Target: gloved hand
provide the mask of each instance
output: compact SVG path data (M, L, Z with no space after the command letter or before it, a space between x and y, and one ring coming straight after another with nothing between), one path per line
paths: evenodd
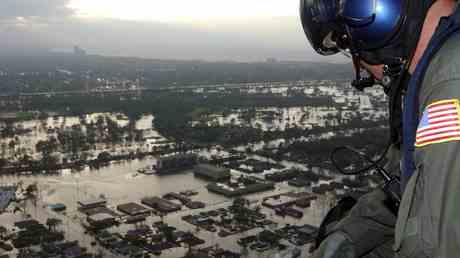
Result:
M315 258L355 258L356 256L354 249L354 245L343 232L337 231L330 235L324 240L320 246L314 253L312 257Z
M394 236L394 227L396 220L396 216L385 206L386 195L380 188L360 198L357 203L351 210L348 215L333 227L330 231L327 238L322 242L318 250L314 253L313 257L324 258L340 258L371 257L393 257L394 255L392 248Z

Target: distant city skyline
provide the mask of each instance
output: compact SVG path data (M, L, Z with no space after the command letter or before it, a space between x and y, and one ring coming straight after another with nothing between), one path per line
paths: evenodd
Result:
M304 35L298 16L298 0L236 0L232 1L212 0L198 0L194 1L176 0L46 0L2 0L2 8L0 12L0 35L4 40L0 41L0 54L25 53L32 51L51 51L70 49L77 45L86 50L90 54L97 54L113 56L129 56L145 58L176 59L196 59L212 61L230 60L235 61L263 61L267 59L330 62L344 62L344 59L335 56L326 58L319 56L311 49Z

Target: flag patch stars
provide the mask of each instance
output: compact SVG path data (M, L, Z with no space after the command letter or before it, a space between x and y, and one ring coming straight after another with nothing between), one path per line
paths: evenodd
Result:
M435 102L427 106L420 121L416 134L416 138L415 147L423 147L428 145L456 141L460 141L460 107L458 99L451 99L449 100L444 100Z

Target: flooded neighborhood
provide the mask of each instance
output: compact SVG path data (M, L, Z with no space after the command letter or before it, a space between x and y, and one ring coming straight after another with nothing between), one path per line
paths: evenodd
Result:
M272 98L270 103L251 108L237 107L214 110L195 109L184 125L188 133L181 139L165 134L160 113L144 113L139 116L128 116L122 112L89 113L76 116L41 112L29 120L4 119L2 125L1 152L3 173L0 188L5 194L0 218L6 246L13 248L6 252L18 256L45 250L33 247L38 243L43 246L48 238L61 238L70 250L99 257L197 257L205 253L210 257L294 257L300 253L307 257L321 221L329 209L342 197L348 194L361 194L378 185L379 179L339 175L325 157L325 153L311 153L303 148L336 138L351 138L360 133L385 127L386 114L383 93L378 91L355 93L342 81L306 81L281 84L243 84L224 87L220 85L202 87L170 88L167 93L177 95L191 94L197 98L219 98L237 92L242 95ZM312 102L297 106L276 103L276 99L294 98L298 96L312 97ZM28 233L37 231L45 237L38 242L28 238ZM217 134L216 138L204 138L198 134L204 130ZM147 98L151 92L135 98ZM120 101L127 97L121 95L116 97Z

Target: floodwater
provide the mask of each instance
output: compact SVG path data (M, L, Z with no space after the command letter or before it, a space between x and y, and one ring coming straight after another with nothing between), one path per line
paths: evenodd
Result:
M191 125L205 124L209 126L217 125L222 126L232 125L237 126L246 125L266 131L284 131L291 127L295 127L303 129L310 129L316 127L324 127L342 125L354 119L359 119L365 121L377 121L385 119L388 115L386 105L386 98L381 91L374 89L369 89L364 93L353 91L347 87L332 84L312 88L304 87L304 95L327 96L332 97L333 105L317 106L306 104L302 106L285 108L274 107L257 108L253 110L236 109L228 114L217 113L211 114L197 121L193 121ZM277 94L287 94L288 88L262 88L262 90L270 91ZM254 88L248 92L248 94L255 93L269 93L264 91L260 92L261 89Z
M46 140L52 136L57 137L55 130L60 129L68 129L76 125L82 125L82 129L87 130L81 122L90 123L95 123L99 117L107 117L113 120L121 127L126 126L129 122L128 118L122 114L118 113L94 113L86 115L82 118L74 116L62 116L50 117L44 120L32 120L14 123L15 127L32 130L30 132L14 138L12 137L0 139L0 152L2 158L15 159L23 154L27 154L35 158L39 158L35 148L36 144L40 141ZM132 151L139 149L143 151L150 151L150 147L157 145L160 142L164 142L167 140L159 134L153 126L154 115L145 115L135 122L136 129L143 131L145 141L140 143L134 144L127 143L121 144L96 144L96 150L91 152L92 157L103 151L108 151L112 153L120 153ZM10 148L9 143L13 140L17 140L14 148ZM0 126L5 126L1 122ZM64 152L61 157L66 155Z
M207 182L196 178L189 172L167 176L145 175L136 173L138 169L151 165L156 162L155 158L149 157L143 160L113 163L109 166L96 170L86 169L80 172L62 171L59 175L26 177L27 176L0 176L0 184L6 184L22 182L26 185L37 182L39 190L39 198L37 204L27 203L26 212L43 223L52 216L64 220L63 226L68 240L79 240L82 245L95 252L102 248L89 245L94 240L84 233L80 223L84 218L77 210L77 202L103 197L107 199L109 206L113 207L128 202L139 202L142 198L150 196L161 196L169 192L176 192L195 189L199 194L191 199L207 203L206 210L230 206L231 200L222 196L210 193L205 188ZM292 108L269 108L257 109L255 117L250 122L251 126L265 130L285 130L293 125L302 128L333 126L356 118L356 112L344 107L340 112L330 107L294 107ZM81 124L81 117L55 117L43 121L35 120L19 123L24 128L32 129L30 133L19 137L19 142L13 151L7 145L13 139L1 139L2 155L9 157L20 149L29 154L36 155L35 144L53 134L53 128L69 128L74 125ZM239 252L243 251L236 243L238 238L257 233L260 229L222 239L214 233L203 231L196 231L195 227L182 221L181 217L188 214L196 214L204 210L193 211L185 209L169 215L163 219L180 230L193 232L207 242L202 247L218 245L223 248ZM328 197L323 197L312 203L312 207L304 210L305 217L300 220L276 217L271 210L263 208L263 212L269 215L269 219L279 222L281 226L288 224L302 225L309 224L318 226L331 204ZM113 146L98 146L97 151L108 150L112 152L125 151L135 148L148 148L166 140L155 129L152 122L155 118L151 115L146 115L136 122L136 128L143 131L147 141L130 146L123 145ZM365 120L380 120L387 115L382 107L368 107L380 97L376 93L371 102L356 96L349 96L347 100L342 93L336 90L329 92L329 87L324 87L325 94L337 95L336 103L352 103L351 98L360 108L359 117ZM242 119L243 110L236 110L229 115L216 114L210 115L205 123L223 125L248 123ZM264 197L276 194L309 190L294 188L284 183L276 184L276 190L247 196L251 200L259 201ZM128 124L127 118L120 114L91 114L82 118L88 122L95 121L100 115L109 116L121 126ZM286 140L280 139L269 142L263 142L249 145L254 151L267 146L275 148L282 144L286 144ZM9 226L23 215L6 213L0 216L0 224ZM67 207L66 214L57 214L48 210L47 205L63 202ZM187 248L177 248L163 253L160 257L183 257ZM280 163L287 168L293 167L307 170L306 165L285 161ZM225 152L212 150L199 152L204 156L225 154ZM112 230L122 232L133 229L133 225L124 225ZM271 253L250 253L248 257L269 257ZM317 136L326 139L334 136L334 131ZM149 217L148 224L161 220L157 217ZM243 152L248 146L239 146ZM267 160L262 157L253 156L252 158ZM108 252L104 252L106 257L112 257ZM296 140L310 141L309 138ZM308 245L302 249L307 251ZM329 171L323 171L327 176ZM237 170L231 173L238 174Z
M230 206L232 200L225 197L208 192L206 188L207 182L194 177L191 171L167 176L145 175L137 173L138 169L150 166L156 162L155 157L149 157L143 160L137 160L113 163L106 167L95 170L86 169L79 172L64 170L59 175L47 176L6 176L0 177L0 184L9 184L22 182L26 185L34 183L38 184L39 194L37 204L26 203L25 209L32 217L44 223L47 218L55 217L63 220L62 229L66 231L66 240L77 240L84 246L95 252L103 251L105 257L114 257L110 252L97 246L91 246L93 238L86 234L80 224L85 218L82 214L77 211L77 202L104 197L113 211L117 205L129 202L135 202L139 203L142 198L150 196L161 196L172 191L177 192L188 190L194 190L200 193L191 199L206 203L207 210ZM244 251L235 242L240 238L257 233L263 229L258 229L221 239L217 235L203 230L197 231L195 227L181 220L182 216L189 214L197 214L203 210L189 210L184 207L182 211L168 215L163 220L180 230L193 232L207 243L199 247L205 247L218 245L223 248L238 252ZM305 217L300 220L275 216L273 211L263 208L269 219L276 221L280 227L287 224L296 225L308 224L317 226L330 206L327 199L321 198L320 200L313 202L311 208L304 210ZM260 202L262 198L276 194L309 190L294 188L284 183L279 183L275 190L246 196L251 200ZM185 247L164 251L160 257L183 257L187 250ZM228 152L219 148L214 148L209 150L201 150L198 155L205 156L226 156ZM14 221L22 219L20 215L12 215L7 213L0 216L0 222L5 225L13 225ZM66 214L56 214L48 208L48 204L64 203L67 207ZM286 161L281 164L288 168L307 169L306 165ZM249 257L269 257L274 251L262 253L249 251ZM133 225L123 225L111 231L122 233L134 228ZM147 224L151 225L153 222L160 221L160 217L149 217ZM145 119L144 128L148 128L151 124L151 119ZM249 158L267 161L265 158L254 155ZM235 175L241 175L239 171L231 171ZM309 246L305 246L302 251L307 252ZM257 176L262 178L263 174Z
M62 228L66 231L67 240L79 240L81 244L93 251L103 250L99 247L91 247L92 238L84 233L80 223L84 218L77 210L77 200L89 200L102 197L107 199L109 206L114 209L117 205L129 202L139 202L143 197L152 196L160 196L172 191L176 192L194 189L200 193L191 199L202 201L207 204L206 210L229 206L232 202L228 198L208 192L205 187L207 182L194 177L192 172L188 172L167 176L145 175L139 174L135 171L155 162L155 158L149 158L141 161L120 162L98 170L87 170L75 173L65 171L56 176L37 176L33 177L17 176L5 176L0 178L1 184L16 183L21 181L26 185L37 182L39 189L39 199L36 205L26 204L26 210L32 217L44 222L50 217L56 217L63 220ZM217 244L221 247L238 252L243 250L235 243L239 238L257 233L263 229L256 229L249 232L221 239L214 233L202 231L197 232L195 227L181 220L182 216L189 214L196 214L204 210L188 211L185 207L182 211L168 215L164 220L180 230L193 232L206 241L201 247L213 246ZM287 223L299 225L308 224L318 226L329 205L321 198L319 201L314 202L311 208L304 210L305 215L303 219L299 220L287 218L281 218L274 215L273 211L263 208L264 212L269 215L269 219L279 222L281 227ZM251 200L260 201L263 197L300 190L283 183L277 185L276 190L247 196ZM57 203L63 203L67 205L66 215L57 214L49 210L46 206ZM186 253L186 248L178 248L166 251L159 257L181 257ZM11 224L16 220L20 219L19 215L4 214L0 216L2 224ZM133 229L134 225L124 225L112 231L123 232ZM261 254L250 251L250 257L268 257L270 252ZM149 217L148 224L161 220L159 217ZM109 253L105 251L105 257L112 257ZM289 162L286 166L297 165ZM309 247L304 247L305 251Z

